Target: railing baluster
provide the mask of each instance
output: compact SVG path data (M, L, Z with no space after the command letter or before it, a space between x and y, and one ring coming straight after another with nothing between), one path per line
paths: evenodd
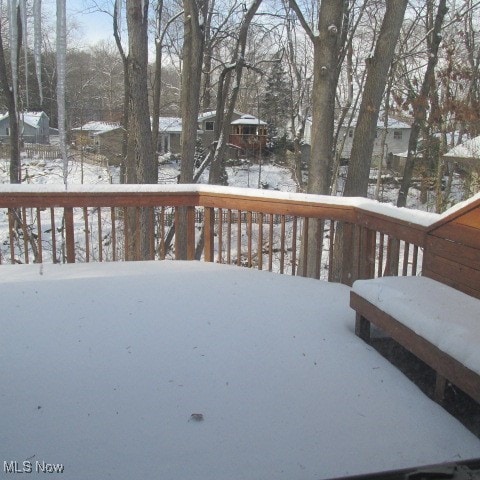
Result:
M74 224L73 207L64 207L65 230L66 248L66 257L67 263L75 263L75 243L74 228Z
M281 238L280 247L281 251L280 258L280 273L283 274L284 272L285 249L285 236L286 232L285 219L285 215L281 215Z
M258 254L257 252L258 260L258 269L261 270L263 269L263 213L258 213L257 215L258 229L258 242L257 246Z
M148 221L148 231L150 232L149 239L149 256L150 260L155 260L155 253L156 249L155 244L155 207L148 207L147 213Z
M15 228L14 216L13 209L9 208L8 212L9 230L9 236L10 252L11 264L15 264L15 238L14 234Z
M90 233L89 228L88 211L87 207L83 207L84 224L85 240L85 258L86 262L90 262L90 236L89 238Z
M384 246L385 235L381 232L379 235L378 265L377 272L377 276L382 278L383 274L383 266L384 252L385 244Z
M53 207L51 207L50 210L51 231L52 243L52 249L53 263L57 263L57 256L56 235L55 216L55 212Z
M413 251L412 266L412 270L411 274L414 276L417 275L417 271L418 253L419 247L416 245L414 245Z
M296 275L296 271L297 249L297 220L298 222L297 216L293 216L292 235L292 254L291 258L292 268L292 275L294 276Z
M272 272L273 268L273 214L270 214L269 221L269 238L268 259L268 271Z
M98 235L98 248L99 254L98 256L99 262L103 262L103 244L102 223L102 214L101 207L98 207L97 212Z
M166 255L165 248L165 208L163 205L160 210L160 218L158 219L159 227L159 251L158 253L160 260L164 260Z
M24 258L25 264L29 264L29 249L28 238L27 223L27 219L26 208L22 206L21 213L21 227L23 236L24 254Z
M36 262L39 263L43 263L43 255L42 234L41 212L37 206L36 210L37 232L38 258L37 256ZM1 257L0 260L1 262Z
M223 211L220 207L218 210L218 232L217 236L218 240L218 247L217 262L219 263L223 263Z
M111 232L112 256L112 261L116 261L117 257L116 256L116 216L115 207L111 207L110 209L111 221L112 228Z
M333 220L330 220L329 231L329 254L328 277L328 281L332 281L333 276L334 254L334 245L335 229L335 225Z
M206 262L214 262L214 243L215 221L215 213L214 208L208 207L204 211L204 257Z
M237 210L237 266L241 266L241 210Z
M404 250L403 261L402 276L407 276L408 272L409 254L409 250L410 244L406 242L404 242Z
M323 241L324 221L321 219L316 219L315 224L316 247L315 256L315 278L320 279L321 263L323 250Z
M229 208L228 210L227 217L228 222L227 225L227 264L231 264L231 248L232 228L231 229L232 221L232 212Z
M301 259L303 255L303 257L301 275L305 277L306 275L307 277L308 254L308 246L309 220L306 216L303 221L303 235L302 254Z
M248 210L247 215L247 264L248 268L252 268L252 212Z
M124 239L124 252L123 256L125 260L127 260L129 255L130 249L130 241L128 231L129 231L128 226L128 212L129 212L127 207L123 207L123 217Z

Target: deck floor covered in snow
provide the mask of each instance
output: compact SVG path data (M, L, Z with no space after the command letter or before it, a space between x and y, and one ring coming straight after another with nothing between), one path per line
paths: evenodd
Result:
M342 285L209 263L164 261L154 262L1 266L0 287L1 308L0 325L0 442L4 465L22 468L25 460L34 469L43 463L64 465L63 479L177 479L240 480L321 479L480 457L480 440L422 392L382 356L354 335L354 313L349 307L349 288Z

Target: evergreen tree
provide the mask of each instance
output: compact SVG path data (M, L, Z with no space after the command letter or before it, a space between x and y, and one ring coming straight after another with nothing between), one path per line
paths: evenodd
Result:
M265 94L261 104L262 115L268 124L268 131L269 139L274 148L282 139L284 140L286 135L291 101L291 94L285 71L281 61L281 54L277 53L268 76Z

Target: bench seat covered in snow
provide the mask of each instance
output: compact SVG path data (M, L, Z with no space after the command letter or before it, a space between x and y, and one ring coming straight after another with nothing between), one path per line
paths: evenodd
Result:
M442 402L446 380L460 388L478 402L480 402L480 300L430 278L421 276L413 277L385 277L354 282L350 299L350 305L356 312L356 334L366 341L370 341L370 322L378 327L436 371L437 376L435 392L435 400Z

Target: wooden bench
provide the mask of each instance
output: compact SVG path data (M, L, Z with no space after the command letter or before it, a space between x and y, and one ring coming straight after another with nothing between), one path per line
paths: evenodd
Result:
M451 382L480 403L480 300L427 277L384 277L370 280L359 280L353 283L349 305L356 311L356 334L366 341L370 341L370 323L375 325L437 372L435 399L440 402L443 400L446 381Z
M425 228L423 245L422 277L386 277L368 280L358 280L353 285L350 304L356 311L356 334L368 341L370 336L370 323L377 326L436 371L437 375L435 397L440 402L443 398L446 380L454 384L480 404L480 193L448 211L435 223Z

